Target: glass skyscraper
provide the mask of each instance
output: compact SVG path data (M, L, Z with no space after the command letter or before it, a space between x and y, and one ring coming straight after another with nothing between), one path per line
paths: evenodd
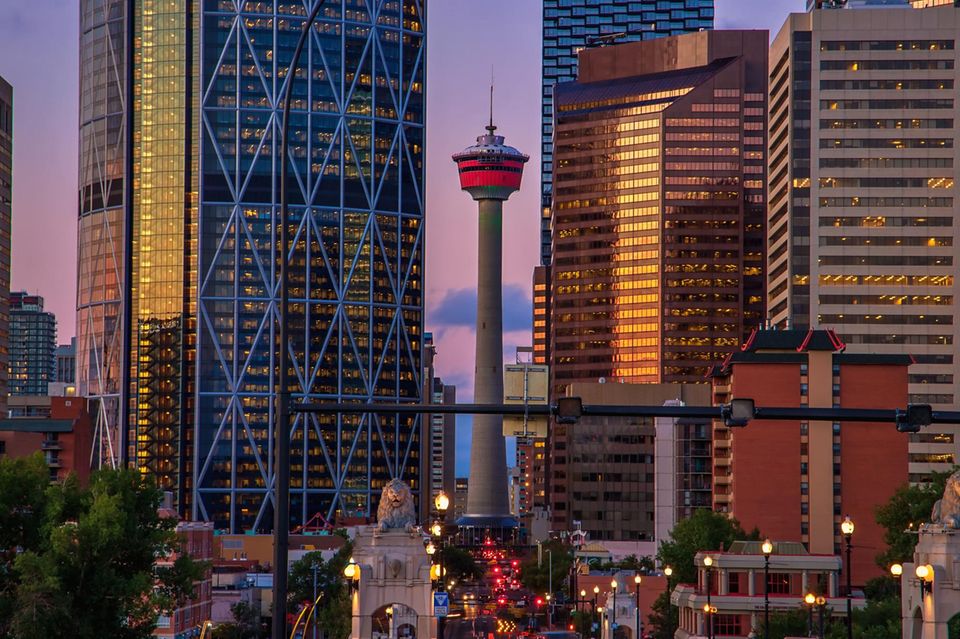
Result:
M82 77L109 86L100 50L121 40L131 67L118 73L126 99L117 136L127 139L120 174L128 179L111 245L118 267L103 258L105 219L80 244L81 292L118 274L115 333L126 361L112 378L120 390L111 433L119 462L137 467L176 495L181 512L234 532L271 528L273 415L279 327L278 193L280 120L287 68L308 9L302 2L173 1L162 3L115 2L120 36L103 27L101 36L81 40ZM422 314L425 1L419 0L332 0L323 7L294 78L290 149L290 324L294 399L419 401ZM398 476L420 489L419 422L405 417L297 416L291 428L291 524L370 515L383 483ZM85 339L81 328L81 388L90 396L102 366L96 321ZM83 13L110 14L101 2L89 1ZM105 116L101 100L87 117ZM98 164L81 149L82 166ZM79 317L89 312L81 299Z
M714 0L543 0L542 106L541 131L541 184L543 196L543 211L541 221L541 263L547 267L550 263L550 208L553 173L552 153L553 87L556 83L572 81L577 78L577 53L585 47L639 40L698 31L713 28Z
M42 296L30 294L24 291L13 291L9 297L10 319L9 330L8 393L12 395L44 396L48 395L48 384L56 380L55 355L57 344L57 321L55 315L43 309L44 303Z

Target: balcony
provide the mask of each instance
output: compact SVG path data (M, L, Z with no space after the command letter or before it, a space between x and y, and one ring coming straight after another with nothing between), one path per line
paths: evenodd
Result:
M62 445L58 440L44 439L41 444L41 450L45 451L50 450L62 450Z

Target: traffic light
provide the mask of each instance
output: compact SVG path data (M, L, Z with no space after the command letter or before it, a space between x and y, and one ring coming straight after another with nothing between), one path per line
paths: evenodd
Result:
M914 433L919 432L921 428L931 424L933 420L933 415L932 406L925 404L908 404L906 411L896 410L896 427L898 432L907 433Z
M535 606L538 607L539 607L543 605L543 600L541 597L537 597L535 600Z

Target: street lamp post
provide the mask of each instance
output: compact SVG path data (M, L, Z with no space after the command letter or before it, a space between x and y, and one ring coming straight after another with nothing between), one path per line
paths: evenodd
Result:
M634 578L635 587L636 621L636 636L640 639L642 636L642 622L640 610L640 586L642 579L640 575L636 574Z
M761 548L764 556L764 639L770 639L769 597L769 572L770 556L773 551L773 544L768 538L763 543Z
M667 614L667 624L668 636L673 636L672 623L672 603L670 600L670 579L673 573L673 570L671 566L665 566L663 569L663 573L666 578L666 590L668 598L667 603L668 603Z
M616 620L617 602L616 598L618 585L617 581L615 579L611 581L612 595L613 595L612 610L612 619L611 623L614 630L615 628Z
M289 283L288 262L289 243L288 224L289 215L287 190L288 166L289 125L294 79L306 40L325 0L318 0L304 23L286 74L279 155L281 167L280 181L279 244L280 257L279 264L280 296L278 365L275 432L274 485L274 557L272 637L280 639L286 635L288 576L290 458L290 393L288 375L290 360L288 346Z
M547 608L547 630L552 629L552 602L551 604L552 596L550 593L547 593L545 597Z
M816 599L816 604L818 608L818 623L819 621L818 635L819 639L824 639L825 627L826 598L820 594Z
M594 597L593 595L592 612L592 617L597 625L598 630L599 629L600 623L599 615L598 614L599 610L598 605L598 597L600 590L599 586L595 585L593 589Z
M804 602L808 608L808 621L807 625L808 637L813 637L813 612L816 602L816 596L812 593L807 593L804 597Z
M707 602L704 609L707 614L708 623L707 633L708 631L708 639L713 639L713 619L711 615L713 608L711 604L711 570L713 563L713 558L708 555L703 558L703 564L706 568L705 575L705 579Z
M847 639L853 639L852 614L852 574L851 551L852 547L851 540L852 535L855 529L854 523L848 514L841 523L841 531L845 542L846 560L845 571L846 569L846 609Z
M440 521L433 526L431 531L438 537L439 545L439 558L440 572L439 589L444 590L446 581L445 568L443 525L450 502L449 498L442 489L435 497L435 506L438 513ZM437 631L438 639L444 639L444 634L445 616L440 616L437 620Z

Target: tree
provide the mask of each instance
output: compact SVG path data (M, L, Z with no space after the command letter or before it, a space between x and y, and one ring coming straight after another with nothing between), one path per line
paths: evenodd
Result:
M443 562L447 577L459 582L468 581L475 581L481 579L485 573L484 567L477 563L469 551L462 548L451 545L447 545L443 550Z
M192 594L194 582L200 577L205 567L183 556L166 569L157 568L155 559L177 551L176 520L161 517L157 511L162 493L132 470L104 470L93 474L89 488L82 488L74 478L52 486L41 454L27 459L0 459L0 552L2 556L0 575L0 635L17 639L63 636L63 629L69 627L71 638L84 639L107 636L122 639L144 639L151 636L159 613L168 612Z
M695 554L705 550L720 550L728 547L736 540L757 540L760 536L756 530L747 535L736 520L707 509L699 509L688 519L678 522L670 533L670 539L661 543L658 549L657 557L662 565L672 567L673 573L668 579L668 590L660 595L653 604L647 627L657 639L669 639L678 625L678 612L670 603L669 594L678 583L693 583L697 581L697 572L694 562Z
M527 589L537 594L546 594L552 585L554 593L566 591L567 582L573 560L572 548L559 541L552 540L542 543L542 561L538 563L538 554L535 552L522 563L520 569L520 582ZM550 569L552 562L552 580Z
M213 629L212 639L257 639L260 635L260 617L256 608L244 602L239 602L231 605L230 609L234 619L234 623L220 624Z
M318 600L316 608L316 622L318 627L323 629L328 639L345 639L350 632L351 616L351 605L348 588L343 572L348 563L353 551L353 544L349 540L326 562L320 552L307 553L302 559L292 564L289 579L289 587L288 610L298 610L303 605L310 605L314 602L313 591L314 568L316 571Z
M917 541L916 535L905 531L917 528L920 523L928 521L935 502L942 497L947 479L951 472L931 473L931 482L917 485L905 484L896 491L887 503L877 508L876 515L876 522L885 529L884 540L889 548L876 556L876 561L885 571L891 564L912 561L914 547Z
M701 551L721 550L729 547L736 540L757 540L760 536L757 530L747 535L736 520L707 509L698 509L690 518L678 522L670 533L670 539L660 544L657 555L661 565L671 566L673 570L672 583L689 583L697 581L697 572L694 563L695 554Z

